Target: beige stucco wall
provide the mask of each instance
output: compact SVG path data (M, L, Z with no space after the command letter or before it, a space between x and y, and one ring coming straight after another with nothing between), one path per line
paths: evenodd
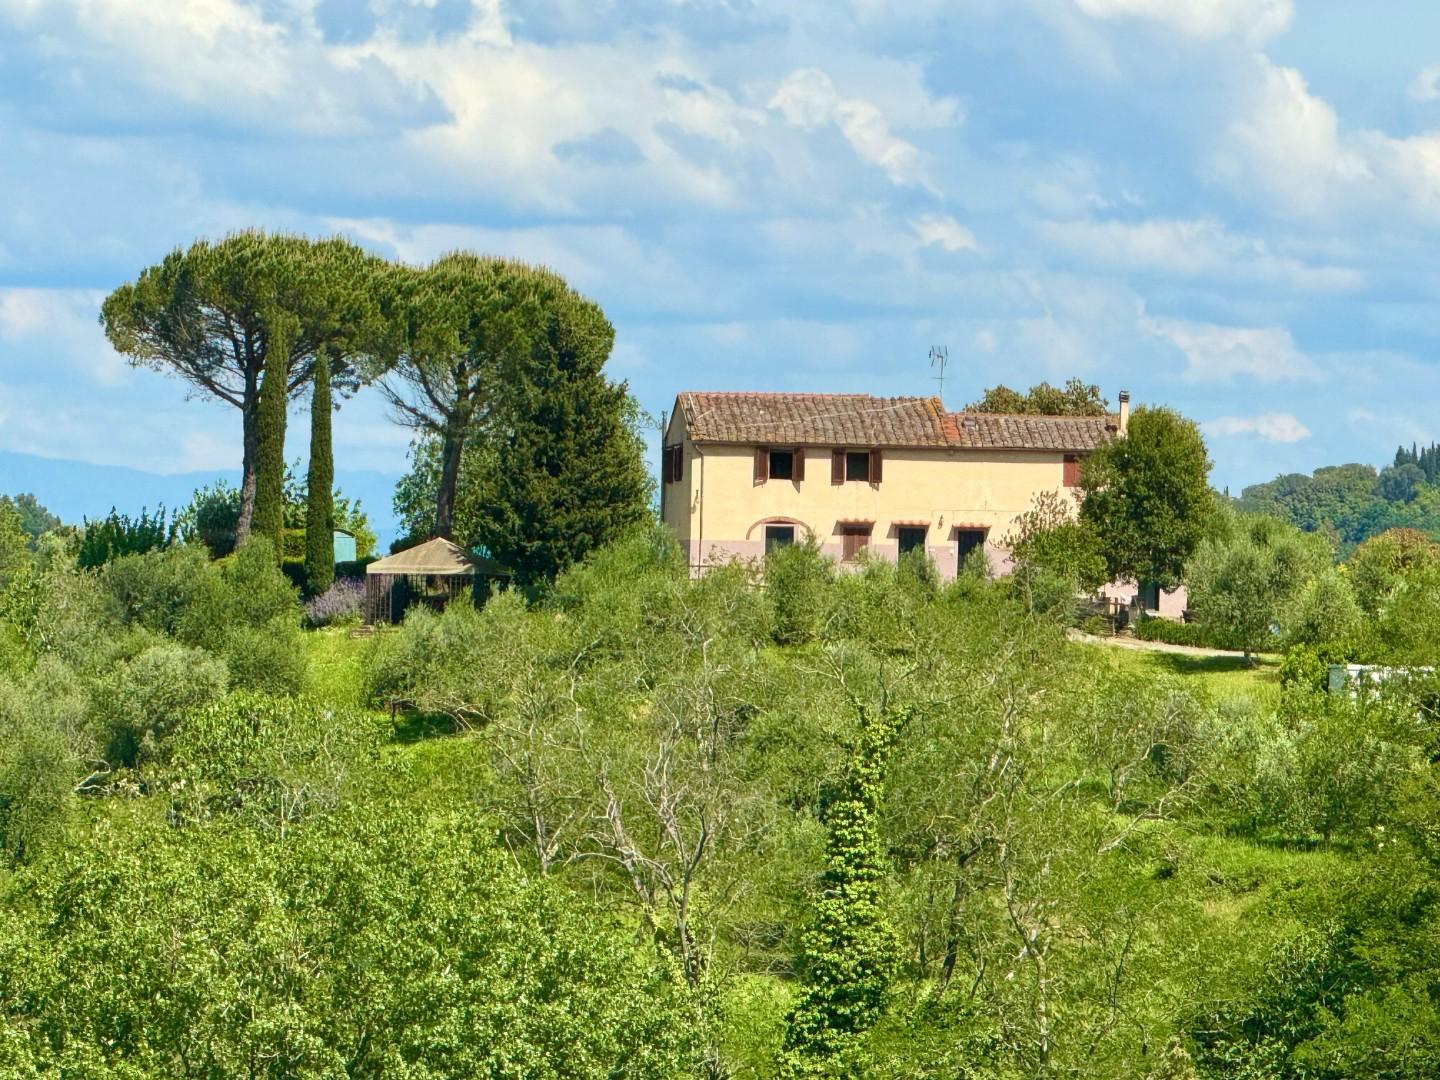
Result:
M816 536L824 549L838 559L841 551L840 523L848 519L874 521L870 544L873 553L893 559L898 553L897 522L929 522L927 548L943 576L953 576L957 568L956 526L988 528L987 553L997 573L1008 567L1002 542L1017 515L1031 508L1035 494L1063 489L1063 453L929 449L884 449L881 483L853 482L831 484L831 447L806 447L805 481L775 480L754 484L754 446L697 446L685 439L685 474L680 483L665 484L664 518L687 549L696 568L733 558L763 556L765 523L781 519L795 520ZM684 438L684 417L675 416L667 433L667 445Z

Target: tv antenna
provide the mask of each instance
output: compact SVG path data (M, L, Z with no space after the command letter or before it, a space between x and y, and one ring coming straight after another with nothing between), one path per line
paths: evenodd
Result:
M929 357L931 367L939 372L933 377L939 385L939 395L943 402L946 369L948 362L948 348L944 345L935 345L930 348Z

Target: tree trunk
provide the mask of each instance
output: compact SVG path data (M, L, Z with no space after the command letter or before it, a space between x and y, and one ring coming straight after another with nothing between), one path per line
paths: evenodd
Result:
M310 461L307 482L305 575L307 592L317 595L329 589L334 580L334 503L333 499L334 469L332 446L332 400L329 359L322 347L317 350L314 362L311 419Z
M256 475L259 440L258 412L254 393L246 398L246 404L242 409L242 473L239 514L236 521L234 547L238 549L248 541L251 532L256 486Z
M435 535L453 540L454 509L464 441L463 432L457 430L453 422L447 425L443 438L442 448L441 471L437 492Z

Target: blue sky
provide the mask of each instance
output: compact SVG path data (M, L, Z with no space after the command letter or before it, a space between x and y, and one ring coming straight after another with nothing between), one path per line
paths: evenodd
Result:
M734 0L173 0L0 0L0 449L166 472L235 467L240 453L237 413L188 399L183 384L131 368L106 345L95 320L103 294L179 244L246 226L345 234L387 255L419 262L460 246L548 263L603 306L618 329L611 369L657 415L681 388L932 393L929 346L948 346L947 404L958 408L988 386L1078 377L1179 409L1204 425L1222 487L1352 459L1382 464L1399 441L1440 439L1440 326L1433 309L1440 264L1440 6L1407 0L1368 6L1337 0L812 0L772 4ZM336 453L346 468L401 472L408 442L372 391L347 404L337 418ZM304 451L304 424L295 425L290 457Z

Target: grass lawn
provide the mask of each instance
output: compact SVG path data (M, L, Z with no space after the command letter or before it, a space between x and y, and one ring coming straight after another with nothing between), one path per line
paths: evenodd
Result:
M1107 666L1113 670L1157 676L1179 677L1202 688L1215 700L1245 698L1260 707L1271 703L1279 692L1279 659L1271 657L1257 657L1253 665L1237 657L1200 657L1174 653L1156 652L1127 648L1072 643L1068 647L1079 650L1093 663Z

